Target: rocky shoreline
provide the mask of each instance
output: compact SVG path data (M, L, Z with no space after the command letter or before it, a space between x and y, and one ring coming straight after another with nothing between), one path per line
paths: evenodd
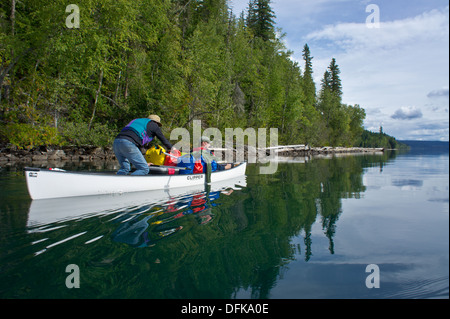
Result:
M11 162L24 162L26 163L31 162L54 161L72 161L76 162L78 161L115 160L115 155L111 148L105 148L90 146L83 147L71 146L64 146L55 148L44 146L43 146L29 150L21 150L4 147L0 149L0 163Z
M105 148L90 146L81 147L71 146L66 146L53 148L53 147L42 146L29 150L23 150L4 147L0 148L0 165L8 163L14 164L15 163L25 163L25 164L37 162L59 162L64 161L73 162L77 162L81 161L85 162L100 161L112 161L116 159L112 148Z
M114 153L111 147L104 148L91 146L77 147L79 146L71 146L55 147L43 146L30 150L22 150L1 146L0 149L0 166L7 165L43 163L48 162L52 163L57 162L83 162L116 161ZM269 147L262 150L268 155L277 155L281 157L312 156L325 156L361 154L379 153L385 150L381 148L365 148L353 147L349 148L341 147L310 147L307 145L290 145L284 146ZM258 154L257 150L244 147L244 157L247 158L248 153L252 151ZM223 156L227 149L215 149L216 155ZM237 150L233 150L235 155Z

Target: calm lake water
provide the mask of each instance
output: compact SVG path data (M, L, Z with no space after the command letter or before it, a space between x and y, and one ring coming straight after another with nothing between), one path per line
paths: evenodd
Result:
M1 168L0 176L0 298L222 298L226 299L257 298L285 299L328 298L449 298L449 153L431 155L387 153L389 154L290 160L279 164L275 175L259 175L259 166L249 163L246 179L235 182L241 186L223 185L223 189L199 190L188 193L147 193L136 196L119 195L79 200L30 201L22 168ZM67 288L78 284L80 288Z

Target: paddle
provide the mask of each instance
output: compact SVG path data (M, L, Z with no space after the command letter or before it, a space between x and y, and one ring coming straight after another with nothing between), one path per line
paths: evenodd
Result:
M162 153L173 158L177 159L180 158L169 153L163 152Z
M190 168L186 167L171 166L163 165L152 165L149 167L154 167L169 168L177 169L182 170L187 170Z

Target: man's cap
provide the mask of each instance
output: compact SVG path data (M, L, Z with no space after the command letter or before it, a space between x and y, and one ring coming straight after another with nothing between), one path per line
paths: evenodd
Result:
M208 137L204 136L201 137L201 142L204 142L211 143L211 141Z
M148 118L157 123L160 127L162 126L160 117L157 115L149 115Z

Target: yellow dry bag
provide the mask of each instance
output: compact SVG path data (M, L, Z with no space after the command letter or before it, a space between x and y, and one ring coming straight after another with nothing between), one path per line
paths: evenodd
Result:
M165 160L165 154L163 154L167 151L162 147L160 145L156 145L147 150L145 154L145 158L148 163L152 163L155 165L163 165Z

